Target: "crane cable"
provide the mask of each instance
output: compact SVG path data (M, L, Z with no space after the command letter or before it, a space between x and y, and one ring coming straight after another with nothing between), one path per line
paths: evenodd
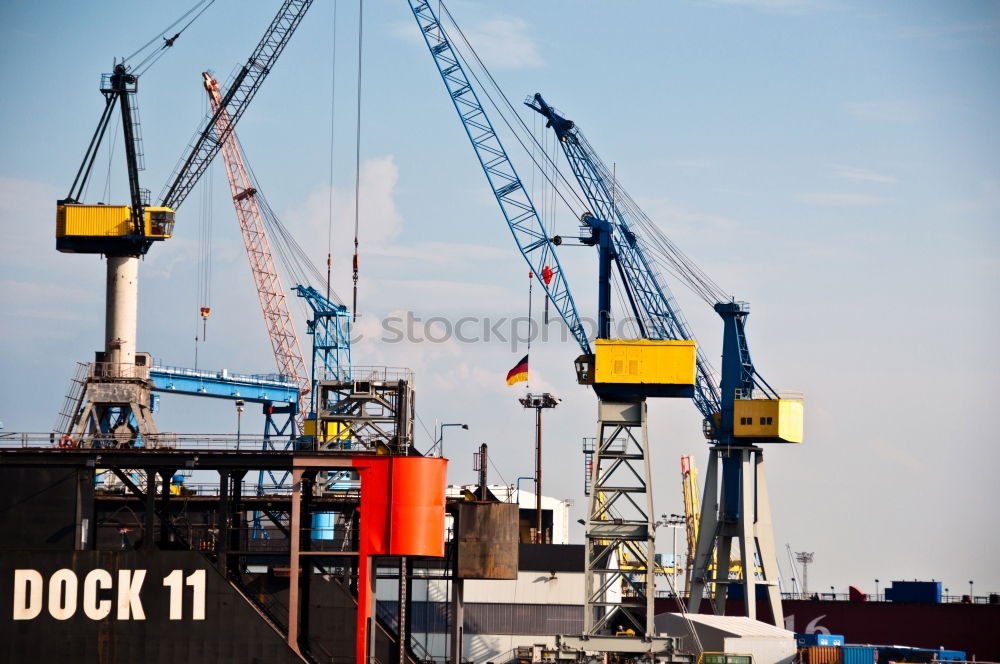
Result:
M335 128L336 81L337 47L337 13L338 3L334 0L333 5L333 23L331 31L332 36L331 55L331 97L330 120L329 169L328 194L328 236L326 266L326 298L330 300L331 292L332 249L333 213L334 184Z
M354 233L354 250L352 262L353 272L352 276L353 286L353 295L351 312L352 321L356 321L358 316L357 306L359 259L359 217L360 183L361 112L362 108L362 65L363 29L363 0L358 0L358 50L357 73L357 94L355 150Z
M441 10L448 18L473 58L498 94L507 110L503 110L469 64L469 60L460 49L454 48L456 55L463 63L483 94L525 152L534 161L531 150L526 146L527 141L539 145L538 141L528 128L483 62L446 6L440 2ZM548 175L542 168L543 175L556 190L558 195L575 216L579 216L578 210L587 209L587 204L561 171L557 169L558 179L562 181L568 191L577 201L579 208L574 208L564 192ZM516 129L507 115L513 115L521 129ZM447 39L447 34L442 24L441 29ZM552 161L548 155L544 155L546 161ZM522 135L528 136L526 140ZM536 162L536 166L541 166Z
M249 161L245 157L241 143L234 132L232 136L243 158L251 184L255 191L254 197L261 212L271 245L281 264L297 284L323 283L323 273L309 257L308 253L295 238L294 234L284 225L267 200ZM343 304L342 298L330 287L327 298L336 304Z
M644 213L610 173L605 165L596 158L596 154L577 127L577 134L604 179L617 188L616 197L621 196L621 206L628 210L638 223L649 235L640 239L642 246L653 255L658 266L671 274L702 299L711 305L732 299L667 237ZM528 128L466 37L464 33L446 6L441 2L441 12L448 18L473 58L510 111L503 111L474 70L468 66L468 58L456 49L457 56L461 58L482 92L521 145L526 154L539 166L533 149L529 150L521 136L521 132L529 136L532 143L538 146L538 140ZM584 210L589 207L550 155L543 148L544 162L550 164L555 175L551 176L542 166L543 175L566 206L576 214L562 188L557 185L557 181L561 181ZM521 128L520 132L514 129L507 115L513 115Z
M145 73L163 54L168 48L172 47L176 39L216 1L214 0L200 0L179 18L149 40L130 55L123 59L122 64L127 62L141 53L155 42L158 38L162 38L163 42L160 47L152 51L137 64L131 68L135 77ZM170 38L165 36L172 29L197 10L201 7L199 11Z

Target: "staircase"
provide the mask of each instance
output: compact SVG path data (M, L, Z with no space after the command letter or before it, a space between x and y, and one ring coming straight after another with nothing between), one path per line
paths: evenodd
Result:
M66 434L70 432L75 416L79 412L84 394L84 389L90 366L86 363L77 363L77 367L66 394L63 405L59 413L53 430L58 433Z

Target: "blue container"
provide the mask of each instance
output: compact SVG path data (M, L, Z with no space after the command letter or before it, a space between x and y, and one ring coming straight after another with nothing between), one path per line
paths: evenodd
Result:
M313 514L311 521L311 539L316 540L334 540L334 532L336 513L330 512L321 512Z
M800 647L817 646L844 646L844 636L818 633L813 633L809 634L795 634L796 645Z
M966 651L948 650L941 649L936 652L936 656L939 661L966 661Z
M876 664L878 660L876 648L871 646L845 645L842 649L842 660L843 664Z
M885 589L885 597L887 601L914 603L940 603L942 595L942 582L908 581L893 581L891 587Z

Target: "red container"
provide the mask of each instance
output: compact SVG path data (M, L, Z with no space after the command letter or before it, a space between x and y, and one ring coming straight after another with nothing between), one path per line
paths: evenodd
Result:
M811 646L806 649L806 660L807 664L842 664L842 648L838 646Z

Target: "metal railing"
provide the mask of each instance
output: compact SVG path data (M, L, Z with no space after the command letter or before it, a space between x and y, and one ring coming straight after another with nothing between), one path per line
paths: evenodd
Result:
M414 374L411 369L404 367L372 366L353 366L351 369L352 381L357 382L361 381L382 382L404 380L412 384L414 379ZM331 381L343 381L343 373L335 371L322 371L319 376L318 380Z
M286 375L274 373L262 374L246 374L231 372L227 369L215 370L203 370L157 364L151 368L158 373L167 375L203 379L219 379L258 384L271 384L283 387L292 386L298 386ZM150 369L146 368L147 376Z
M140 380L148 380L150 369L148 366L140 366L135 364L102 362L89 363L88 377L104 379L111 378L133 379Z
M284 437L271 437L230 434L180 434L168 432L144 435L103 433L85 435L78 439L58 432L0 432L0 449L127 449L132 451L147 450L208 451L236 451L248 453L277 454L293 451L311 451L315 449L314 441L295 438L288 450L284 449L288 439ZM269 442L265 449L265 441Z

